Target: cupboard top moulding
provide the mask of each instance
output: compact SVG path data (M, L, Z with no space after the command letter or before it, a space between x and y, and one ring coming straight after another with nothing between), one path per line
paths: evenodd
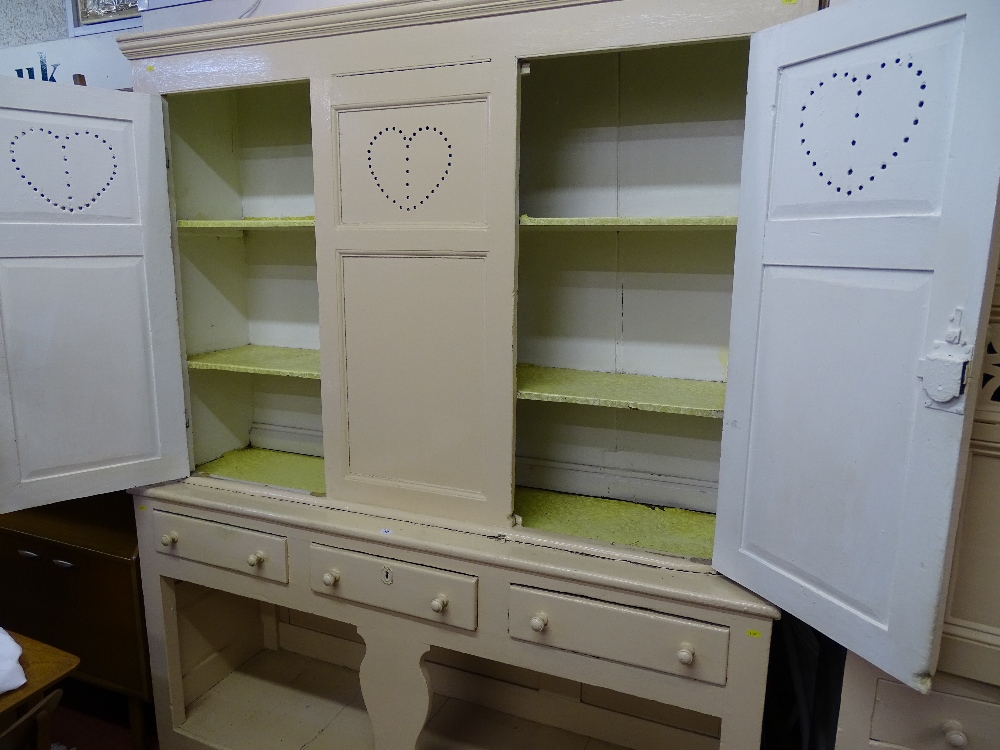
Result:
M774 0L745 0L735 5L716 0L710 3L695 0L466 0L382 0L338 7L118 37L120 49L133 63L136 90L153 93L245 85L367 71L406 69L488 58L499 61L526 58L744 36L816 10L819 0L801 0L793 5Z

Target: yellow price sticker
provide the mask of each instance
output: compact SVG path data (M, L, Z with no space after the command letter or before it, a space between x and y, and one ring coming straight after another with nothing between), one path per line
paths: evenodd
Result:
M155 66L151 64L146 66L146 71L148 72L152 72L155 70ZM788 2L788 0L783 0L783 2ZM792 2L796 1L798 0L792 0L794 1Z
M783 5L784 4L797 4L798 0L782 0Z
M762 634L759 630L752 630L747 630L747 635L750 637L756 638L760 638Z
M146 506L144 505L140 505L138 508L139 511L144 511L146 510Z

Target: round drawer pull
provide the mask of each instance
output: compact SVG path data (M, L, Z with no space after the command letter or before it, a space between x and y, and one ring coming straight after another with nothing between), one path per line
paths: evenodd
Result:
M442 613L448 605L448 597L442 594L433 599L430 606L435 613Z
M247 560L247 564L251 567L257 567L265 562L265 555L262 551L258 551L248 556Z
M323 574L322 579L323 584L328 587L331 587L338 583L340 579L340 572L335 569L331 569L330 571Z
M546 613L540 612L535 615L530 619L529 624L532 630L537 633L544 631L548 623L548 617Z
M178 542L178 536L177 532L171 532L163 535L160 539L161 545L168 547L172 546Z
M954 720L948 720L942 726L947 744L951 747L956 748L965 748L968 744L968 740L961 723Z
M677 660L683 665L688 666L692 665L695 659L695 652L692 646L686 643L682 643L680 648L677 653Z

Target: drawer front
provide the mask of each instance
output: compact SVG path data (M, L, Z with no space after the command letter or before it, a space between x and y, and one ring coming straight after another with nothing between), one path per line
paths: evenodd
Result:
M315 544L310 546L311 586L313 591L335 597L377 607L468 630L477 629L478 577Z
M160 511L153 511L157 551L164 554L228 569L256 577L284 583L288 583L287 543L284 537Z
M1000 705L937 692L922 695L904 685L886 680L878 680L871 732L871 739L914 750L949 750L954 747L964 747L968 750L994 750L1000 740ZM956 733L949 742L948 732Z
M512 638L722 685L726 684L729 635L729 628L595 600L512 585L510 589L509 633Z

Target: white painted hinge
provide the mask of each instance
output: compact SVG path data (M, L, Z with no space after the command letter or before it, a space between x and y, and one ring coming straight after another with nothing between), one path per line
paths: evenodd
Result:
M927 397L924 404L926 407L960 413L964 412L964 395L968 380L968 369L972 356L973 349L962 337L961 321L963 312L963 308L956 308L951 316L944 340L935 340L932 345L932 351L919 361L918 376L923 382L923 388Z

